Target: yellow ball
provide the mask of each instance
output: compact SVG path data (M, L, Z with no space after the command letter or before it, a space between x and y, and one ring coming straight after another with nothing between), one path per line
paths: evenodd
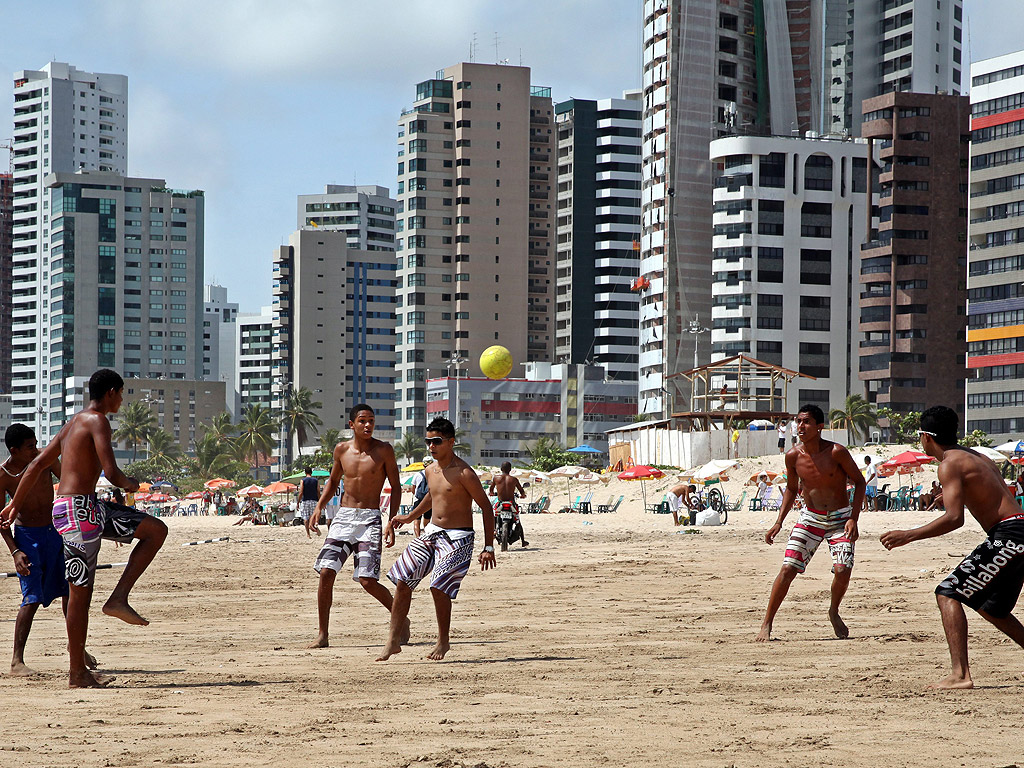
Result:
M487 377L495 380L506 378L513 368L513 357L508 349L499 345L494 345L484 350L480 357L479 364L482 373Z

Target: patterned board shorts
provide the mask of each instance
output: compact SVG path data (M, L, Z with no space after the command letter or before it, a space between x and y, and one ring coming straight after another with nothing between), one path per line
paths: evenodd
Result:
M317 504L317 500L303 500L299 502L299 511L301 518L304 522L308 521L313 516Z
M845 526L852 513L852 507L847 507L833 511L819 511L808 508L803 511L793 530L785 551L784 564L790 565L802 573L822 541L826 539L833 562L833 573L837 565L851 570L854 562L854 544L846 537Z
M52 517L54 527L62 537L65 567L65 577L70 585L84 587L92 585L102 538L124 543L131 542L139 525L150 516L134 508L107 502L99 502L95 494L88 495L58 496L54 500Z
M972 608L998 618L1004 618L1012 612L1024 584L1024 515L1000 521L989 530L987 538L948 575L935 590L936 594L950 597Z
M439 590L454 600L457 596L462 582L470 569L475 535L471 532L464 536L453 539L445 529L429 532L412 541L388 572L388 578L394 583L404 582L413 590L422 579L431 574L430 588Z
M354 561L353 580L357 581L361 578L380 579L382 526L380 509L366 509L339 507L332 521L324 544L314 564L314 569L319 573L324 567L339 572L350 555Z

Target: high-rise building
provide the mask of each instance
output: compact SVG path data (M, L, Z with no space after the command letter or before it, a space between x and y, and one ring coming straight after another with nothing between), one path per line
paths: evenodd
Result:
M274 407L274 396L272 390L272 344L274 316L272 306L261 307L261 313L238 313L236 323L236 369L235 388L238 394L239 415L251 405L260 405L269 409Z
M297 230L309 227L346 233L346 247L369 251L393 251L395 247L395 200L391 197L387 188L374 185L357 186L345 185L325 185L324 194L298 195Z
M11 340L13 234L13 177L11 173L0 172L0 338ZM3 355L0 359L0 394L10 395L11 377L11 355Z
M997 442L1019 438L1024 431L1024 417L1020 408L1024 403L1024 221L1024 116L1024 50L971 64L971 165L969 186L968 365L966 430L982 429Z
M55 371L49 353L51 326L61 324L61 315L51 316L49 298L51 283L51 218L59 218L51 211L46 176L53 173L70 173L80 170L127 174L127 78L121 75L88 73L62 62L50 62L40 71L22 70L14 75L14 210L12 278L13 282L11 331L12 349L11 389L14 418L36 427L41 444L49 439L63 419L63 370Z
M641 275L648 283L641 300L640 361L640 412L664 414L675 407L671 401L686 397L667 376L692 366L695 344L703 361L709 352L705 328L711 309L712 174L707 150L711 139L728 134L804 135L859 130L860 99L893 90L956 91L959 83L961 1L957 0L928 7L919 0L788 0L764 4L751 0L644 0L643 65L644 116Z
M204 307L203 312L203 378L209 381L220 381L225 383L225 407L233 417L238 412L237 393L235 389L236 367L236 344L238 304L227 301L227 288L214 284L206 284L203 290Z
M641 112L639 93L634 92L631 98L594 101L574 99L555 105L558 161L555 339L555 360L579 364L588 361L604 367L610 380L637 381L639 294L630 290L639 273Z
M877 234L861 248L859 325L864 337L860 346L859 375L867 401L878 407L887 407L898 412L921 411L931 404L944 404L963 414L966 371L966 260L970 100L966 97L929 93L892 92L864 101L862 135L880 142L879 219Z
M274 282L272 368L274 383L274 408L281 409L286 391L307 388L322 405L319 414L326 428L346 429L349 410L356 403L367 403L375 410L377 430L385 433L394 429L395 411L395 295L396 263L393 251L370 251L347 247L348 234L307 228L291 233L289 244L278 248L273 255Z
M461 63L442 70L417 85L413 108L402 113L398 131L397 242L398 260L397 349L398 431L423 428L426 417L425 371L448 369L468 374L485 348L498 343L510 349L516 363L550 359L554 349L554 255L553 110L549 88L531 86L528 67Z
M806 403L818 404L824 411L841 406L856 382L859 334L854 316L860 246L868 238L872 200L869 193L868 164L869 146L866 141L818 138L735 136L712 141L711 158L717 169L714 191L713 305L711 315L712 361L742 354L816 378L798 380L798 387L789 388L785 408L793 412ZM724 386L735 394L736 381L712 381L713 386ZM739 392L740 397L771 393L767 392ZM755 386L769 386L772 382L760 380Z
M98 368L111 367L128 377L199 379L202 371L202 312L204 197L202 191L171 191L162 179L131 178L111 172L77 172L46 175L50 217L48 280L36 296L48 310L48 319L36 335L17 339L13 349L15 362L37 355L47 361L47 385L38 404L42 413L19 401L14 417L28 424L40 419L39 435L53 436L65 420L63 381L89 375Z

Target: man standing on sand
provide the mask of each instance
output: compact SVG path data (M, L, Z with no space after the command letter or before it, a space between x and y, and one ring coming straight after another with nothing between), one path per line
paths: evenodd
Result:
M337 444L334 450L332 471L312 514L306 522L307 531L319 532L317 525L320 515L335 494L336 489L344 476L344 492L339 506L331 522L324 545L313 566L319 574L318 597L318 638L309 648L325 648L329 646L329 624L335 580L348 557L353 556L353 578L389 611L394 607L391 592L379 582L380 572L382 530L380 496L385 480L389 480L393 490L389 518L394 518L400 509L399 474L393 446L373 437L375 418L373 409L364 403L352 407L348 426L353 430L353 439ZM401 628L400 638L403 643L408 641L409 627L406 621Z
M863 476L846 447L821 438L825 417L817 405L804 405L794 421L801 442L786 453L787 484L777 521L765 535L765 540L770 546L781 529L783 521L795 502L802 483L806 506L794 528L786 548L783 565L773 584L765 617L756 641L770 641L773 621L795 577L803 572L822 540L827 540L833 563L833 578L828 616L837 638L844 639L850 634L839 613L839 607L848 587L854 560L854 544L858 537L857 523L864 499L865 485ZM847 483L853 483L855 490L852 507L848 500Z
M386 528L384 539L386 548L394 545L396 528L415 519L427 508L432 508L432 519L420 538L413 539L387 575L397 585L389 637L377 661L383 661L401 651L401 636L410 605L412 592L422 579L431 574L431 590L438 626L438 643L427 658L435 660L443 659L450 648L450 626L452 601L456 598L462 581L469 570L474 546L473 501L482 509L485 545L479 557L482 570L495 567L493 540L494 518L488 498L475 471L454 453L455 427L447 418L435 418L427 427L425 440L434 462L427 473L430 492L410 513L393 517Z
M779 452L784 453L786 449L786 429L787 429L785 420L780 419L777 426L778 444Z
M516 532L520 539L523 548L528 546L520 517L520 510L516 499L517 495L521 498L526 498L526 494L518 479L511 475L512 465L507 461L501 465L501 474L492 478L491 484L487 496L497 496L499 506L503 502L511 502L515 511Z
M60 462L55 462L46 473L40 475L11 528L0 529L0 534L10 550L23 594L23 600L15 620L14 641L11 676L26 676L36 673L24 664L24 651L35 614L40 605L47 607L56 598L61 598L63 613L67 613L68 586L65 578L62 540L52 524L53 489L51 476L60 477ZM23 424L12 424L6 431L5 442L11 456L0 466L0 501L14 497L25 468L39 453L36 438L32 430ZM96 660L86 652L86 663L89 668L96 668Z
M167 529L162 521L128 507L109 508L98 501L94 490L101 471L113 485L131 491L138 490L138 481L124 475L116 464L111 443L111 428L106 414L117 413L121 405L124 383L120 375L110 369L101 369L93 374L88 383L90 403L84 410L74 415L47 446L25 469L14 498L0 514L0 525L6 527L27 506L39 477L48 475L58 458L62 458L61 477L53 507L53 524L63 541L65 575L69 585L69 600L66 620L70 661L69 687L97 687L108 684L112 679L94 675L87 669L85 651L90 606L101 537L124 543L139 539L117 584L103 607L103 612L131 624L149 625L130 605L128 599L130 591L157 553L165 540Z
M312 469L308 467L305 470L305 477L301 480L299 489L297 494L298 510L307 532L307 537L311 536L309 521L313 514L320 496L318 481L312 475ZM318 536L319 513L313 527L317 530Z
M684 482L676 485L669 489L667 496L667 500L673 519L675 527L681 524L679 512L684 509L687 521L690 517L690 494L692 490L696 490L694 486Z
M967 634L968 624L963 605L967 605L1020 646L1024 646L1024 625L1011 613L1024 583L1024 510L1018 505L994 462L970 449L957 445L958 417L952 409L936 405L921 414L919 434L924 452L939 460L938 479L941 484L945 512L933 521L916 529L888 531L881 536L881 543L889 550L920 540L943 535L962 527L965 505L987 534L986 539L939 584L935 591L952 663L952 674L929 687L943 689L973 688L968 662Z
M865 489L867 502L871 510L877 511L878 470L876 464L872 463L872 456L865 456L864 460L865 466L864 472L866 485Z

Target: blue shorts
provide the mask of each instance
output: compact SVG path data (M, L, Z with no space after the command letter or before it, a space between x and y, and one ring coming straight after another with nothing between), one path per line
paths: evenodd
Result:
M867 498L872 498L876 497L878 488L875 486L867 485L865 490L865 494Z
M18 548L27 555L30 565L30 572L28 576L19 576L23 598L22 606L41 603L46 608L53 600L67 596L69 591L65 575L65 567L62 538L52 525L34 527L14 526L14 539Z

